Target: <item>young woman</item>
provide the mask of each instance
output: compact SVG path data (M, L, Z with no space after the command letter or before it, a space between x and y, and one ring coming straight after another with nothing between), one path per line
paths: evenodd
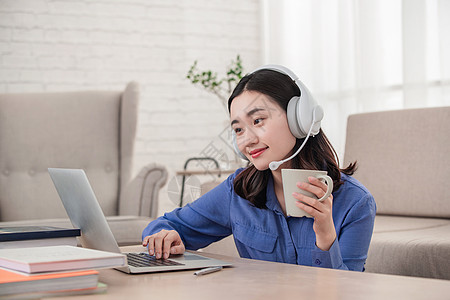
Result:
M316 105L306 88L297 80L292 72L281 66L262 67L241 79L228 101L232 129L235 136L235 145L243 156L249 160L249 167L238 170L217 187L192 203L168 213L149 224L143 231L143 245L148 247L149 253L159 258L168 258L170 254L182 254L186 249L195 250L204 247L233 233L237 249L241 257L303 265L363 271L372 234L376 208L373 197L365 187L351 176L356 168L356 162L341 170L336 153L320 127L320 119L310 121L311 126L306 136L298 138L298 125L292 123L292 107L287 108L291 98L312 103L300 116L306 120L316 118ZM286 217L281 171L284 168L323 170L333 179L334 187L332 195L321 202L301 194L295 194L296 205L313 217ZM319 198L325 195L327 188L323 182L309 176L309 182L298 182L297 187L310 192ZM272 162L280 162L278 168ZM294 120L300 124L304 120Z

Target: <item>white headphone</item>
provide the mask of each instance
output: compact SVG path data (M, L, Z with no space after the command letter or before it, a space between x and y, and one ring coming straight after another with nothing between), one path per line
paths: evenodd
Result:
M285 67L280 65L266 65L258 68L249 74L251 74L262 69L272 70L289 76L296 84L300 90L300 96L294 96L289 100L287 108L287 119L290 131L297 139L306 138L297 151L290 157L284 160L271 162L269 166L271 170L275 170L283 163L291 159L297 155L303 147L310 136L314 136L319 133L321 126L321 120L323 119L324 113L322 107L315 101L307 88L292 71ZM249 159L240 151L238 147L234 130L232 130L233 147L240 158L247 160Z

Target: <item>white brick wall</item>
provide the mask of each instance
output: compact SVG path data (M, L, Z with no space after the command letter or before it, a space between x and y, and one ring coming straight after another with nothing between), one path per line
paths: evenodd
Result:
M199 68L222 71L237 54L241 55L247 72L261 63L260 0L227 0L75 0L71 1L55 0L0 0L0 93L63 91L94 89L123 89L127 82L134 80L141 84L141 104L136 154L135 173L146 163L155 162L167 165L171 178L175 171L182 168L185 160L193 156L201 156L202 151L212 142L221 147L227 147L218 136L226 126L228 116L216 97L189 83L185 76L194 60L199 60ZM168 191L161 191L162 211L170 208L171 204L164 206Z

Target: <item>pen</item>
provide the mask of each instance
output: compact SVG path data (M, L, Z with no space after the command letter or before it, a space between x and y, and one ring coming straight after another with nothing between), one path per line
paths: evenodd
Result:
M203 269L200 270L194 273L194 275L200 276L198 275L203 275L215 272L222 270L223 267L222 266L219 266L215 267L210 267Z

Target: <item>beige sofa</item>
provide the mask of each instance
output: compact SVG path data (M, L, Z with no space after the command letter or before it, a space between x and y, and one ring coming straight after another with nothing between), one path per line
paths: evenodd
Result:
M370 272L450 279L450 135L450 107L441 107L368 113L353 115L348 118L345 154L345 163L357 160L360 166L355 176L371 191L377 204L377 212L374 231L366 265L366 271Z
M133 179L132 169L139 100L139 85L132 82L122 91L89 91L60 93L6 94L0 95L0 226L28 225L47 225L70 226L67 215L49 176L47 171L48 167L80 168L85 170L119 245L140 243L142 230L152 218L156 217L159 191L167 180L167 171L163 166L155 164L146 165Z

